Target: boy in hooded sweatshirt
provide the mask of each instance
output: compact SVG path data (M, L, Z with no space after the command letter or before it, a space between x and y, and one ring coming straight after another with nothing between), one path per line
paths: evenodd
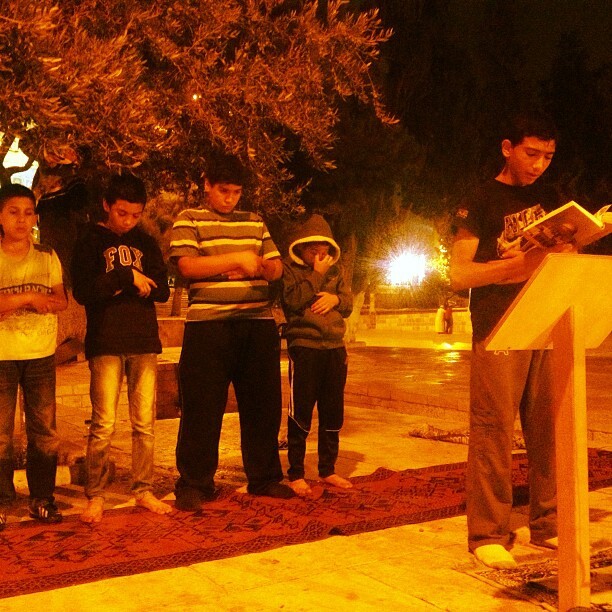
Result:
M310 430L315 403L318 411L318 469L320 481L342 488L353 487L350 482L335 473L339 444L339 432L343 424L344 408L344 390L347 374L347 352L344 344L345 320L352 312L352 295L337 264L342 251L334 239L329 225L321 215L313 214L295 233L289 247L289 256L283 261L282 294L282 306L287 320L286 333L290 362L291 384L291 396L288 421L288 471L289 485L299 496L310 496L313 492L304 479L305 474L304 463L307 436Z

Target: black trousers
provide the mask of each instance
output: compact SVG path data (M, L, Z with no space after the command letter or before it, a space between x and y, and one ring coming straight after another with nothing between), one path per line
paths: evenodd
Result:
M292 481L304 478L304 463L306 448L306 440L310 430L315 403L318 411L318 475L323 478L334 475L339 446L339 432L343 425L344 411L344 391L347 375L347 353L344 347L333 349L318 349L296 346L289 349L292 375L288 427L288 457L289 463L288 478Z
M230 382L234 387L239 411L242 457L250 494L260 492L270 483L282 481L283 477L278 450L278 436L281 414L280 341L275 323L272 319L241 320L186 323L179 367L179 387L182 411L176 451L177 465L180 476L176 484L176 490L187 486L208 494L214 490L214 479L219 459L218 447Z

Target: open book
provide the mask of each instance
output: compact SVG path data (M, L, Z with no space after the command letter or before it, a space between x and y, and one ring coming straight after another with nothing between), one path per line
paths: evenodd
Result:
M612 205L603 206L597 213L592 214L574 201L570 202L552 211L521 230L522 236L527 241L521 250L527 250L533 246L544 248L550 248L559 244L573 242L580 248L603 237L612 232Z

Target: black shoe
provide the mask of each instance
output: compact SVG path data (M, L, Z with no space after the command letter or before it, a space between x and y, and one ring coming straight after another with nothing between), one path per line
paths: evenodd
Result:
M190 512L200 511L203 500L200 491L196 489L188 487L184 487L176 490L175 495L176 496L175 507L179 510Z
M216 500L220 495L222 489L213 487L214 488L203 490L198 490L200 497L201 501L210 502Z
M6 512L2 511L0 511L0 532L4 530L6 526L7 522L7 517Z
M251 494L259 496L265 496L273 498L288 499L296 497L295 492L288 486L284 484L275 482L269 484L262 488L252 492Z
M48 499L35 499L31 502L29 513L30 517L40 521L41 522L49 524L54 524L59 523L63 520L63 516L53 501Z

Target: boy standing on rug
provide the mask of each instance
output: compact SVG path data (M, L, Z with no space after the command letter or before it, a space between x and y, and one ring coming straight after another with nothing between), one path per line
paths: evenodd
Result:
M170 256L175 260L182 276L189 280L189 304L179 365L179 383L182 409L177 445L177 467L180 474L175 487L177 509L197 512L203 502L216 496L214 478L218 465L218 447L230 382L234 385L240 420L242 457L250 494L280 498L290 498L295 495L288 486L281 483L283 476L278 450L278 437L281 415L280 340L271 310L269 282L279 279L282 272L280 255L262 219L255 213L236 211L246 178L245 171L235 158L225 158L210 167L205 180L206 203L201 207L182 211L173 227Z
M345 320L352 312L352 295L337 264L342 251L333 238L330 227L322 216L313 214L296 232L289 247L289 254L284 262L282 305L287 321L285 333L290 358L291 388L288 422L288 451L290 488L300 496L312 496L312 491L305 479L304 463L307 437L310 430L315 403L318 411L318 477L325 483L342 488L353 487L349 481L335 473L335 464L338 456L339 436L344 414L344 390L347 374L347 352L344 344Z
M26 474L30 494L29 511L31 517L46 523L58 523L63 519L54 501L58 445L55 391L56 384L55 355L57 336L57 313L67 308L67 302L59 259L52 249L32 243L32 231L37 221L35 196L31 190L19 184L10 184L0 189L0 532L6 525L8 507L15 501L13 436L18 387L22 389L24 401L27 441Z
M157 368L157 354L162 353L154 302L167 302L169 295L166 267L159 247L154 239L137 226L143 212L147 198L144 182L131 174L112 175L104 197L103 206L107 216L106 221L91 225L75 245L71 269L75 300L85 306L87 318L85 351L91 373L90 392L92 407L92 417L87 444L85 493L89 501L80 519L91 524L102 520L109 470L109 454L123 376L127 376L129 411L132 427L132 492L138 505L159 514L171 513L172 507L160 501L153 494L155 400Z
M468 548L487 566L500 569L516 567L516 563L509 551L514 537L509 526L512 503L511 460L515 416L519 412L527 449L529 464L531 542L552 548L557 545L554 412L550 350L495 352L485 350L485 340L548 252L541 249L521 250L520 229L559 205L556 196L537 182L550 164L556 149L556 129L546 114L530 113L515 117L507 128L500 148L505 162L500 174L484 184L464 203L456 215L457 229L451 256L451 286L456 291L471 288L470 306L473 331L470 388L470 426L467 477Z

